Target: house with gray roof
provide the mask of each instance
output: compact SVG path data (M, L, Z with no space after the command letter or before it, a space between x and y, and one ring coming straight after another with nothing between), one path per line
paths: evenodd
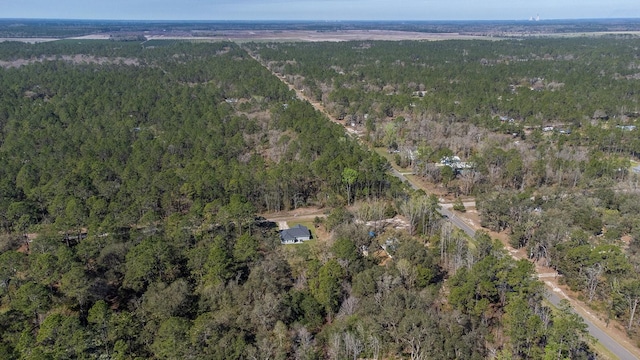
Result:
M304 242L311 239L311 234L308 228L299 224L295 226L288 229L280 230L280 239L282 244L295 244Z

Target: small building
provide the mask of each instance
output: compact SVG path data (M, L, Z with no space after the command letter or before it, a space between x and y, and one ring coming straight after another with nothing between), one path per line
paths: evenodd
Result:
M447 166L453 169L456 174L461 174L465 172L469 171L474 168L474 164L461 161L460 157L456 156L449 156L441 159L440 164L443 166Z
M311 239L311 235L310 230L306 227L299 224L295 226L288 229L280 230L280 239L282 244L295 244L304 242Z
M452 164L461 162L461 161L460 157L456 156L446 156L448 157L443 157L440 161L440 162L442 165L451 166Z

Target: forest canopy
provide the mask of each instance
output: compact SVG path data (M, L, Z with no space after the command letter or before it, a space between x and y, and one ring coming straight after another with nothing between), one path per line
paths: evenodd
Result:
M492 41L356 41L337 43L256 43L247 46L270 69L326 108L330 113L382 153L387 153L398 171L409 173L428 183L464 210L463 200L475 204L483 228L502 234L514 249L522 251L528 259L558 271L560 282L566 284L604 318L619 321L634 339L638 337L636 276L639 268L640 222L637 215L640 144L638 137L640 110L637 93L639 78L638 54L639 38L630 34L568 37L525 37Z
M538 213L554 219L549 198L569 207L561 194L554 198L519 192L536 181L523 175L529 164L518 150L498 141L475 147L492 130L500 141L523 128L505 130L494 115L504 114L524 123L542 124L538 116L566 116L567 106L527 108L530 101L557 102L542 96L575 84L563 78L572 60L559 55L564 85L545 86L541 94L528 89L529 80L546 75L544 53L556 51L558 44L490 42L295 44L252 44L244 47L228 42L204 43L161 41L63 41L41 44L1 43L0 53L0 354L8 358L40 359L85 358L275 358L320 359L407 357L443 359L518 358L591 358L585 326L566 304L553 311L542 302L544 291L529 260L514 261L499 243L480 231L473 240L440 217L438 197L410 190L388 174L389 163L363 141L397 150L420 145L423 156L415 162L417 175L432 174L419 161L430 164L463 151L412 139L410 127L440 123L440 129L462 127L477 141L466 143L480 174L466 193L481 195L485 226L517 229L519 219L509 206L522 205L518 214ZM552 230L536 244L523 228L522 246L539 244L537 256L563 262L563 272L581 272L567 266L577 257L605 264L607 282L632 268L616 247L598 247L598 252L585 245L599 235L601 205L628 214L635 207L604 191L592 192L601 202L581 201L570 222L585 233L571 233L574 246ZM327 233L327 241L282 247L275 226L256 215L308 205L328 210L325 219L314 220L314 231ZM351 136L284 85L270 70L276 71L323 103L339 118L367 128L369 136L361 139ZM613 315L634 321L627 299L637 294L637 280L620 280ZM382 240L364 224L399 214L408 219L409 231L389 231ZM572 166L603 182L624 177L615 163L604 170L593 159ZM612 114L622 109L606 100L597 108L583 97L570 104L590 112ZM495 94L509 95L514 82L526 96L515 105L499 103ZM451 170L437 174L452 187L461 186L461 175ZM613 90L626 112L635 102L633 95L620 96L621 85ZM573 172L555 169L563 174L544 181L570 184ZM633 148L600 148L613 158ZM595 284L593 297L604 296L602 283ZM516 52L506 61L500 54L509 48ZM616 57L593 60L596 68ZM535 64L532 70L525 70L520 58ZM515 63L506 79L497 79L510 65ZM626 84L629 72L620 72L620 84ZM568 49L583 51L583 45L570 43ZM614 212L605 222L619 224ZM576 286L592 283L578 276ZM247 51L267 64L268 70ZM531 71L523 80L521 71Z

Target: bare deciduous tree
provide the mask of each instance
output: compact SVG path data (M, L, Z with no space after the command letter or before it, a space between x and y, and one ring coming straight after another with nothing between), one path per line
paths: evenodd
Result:
M357 335L350 332L346 332L343 337L344 339L345 348L347 357L351 356L353 360L357 360L358 356L362 351L364 349L364 345L362 341L357 337Z
M349 316L355 313L356 310L359 302L359 299L354 296L349 296L341 305L340 309L338 313L337 317L344 317Z
M380 348L380 342L379 338L375 335L370 335L368 340L368 344L371 349L372 355L374 360L376 360L379 358Z
M599 283L599 278L603 271L603 269L600 263L597 263L589 267L583 269L584 276L586 277L586 283L585 283L589 301L590 302L592 301L596 293L597 287Z

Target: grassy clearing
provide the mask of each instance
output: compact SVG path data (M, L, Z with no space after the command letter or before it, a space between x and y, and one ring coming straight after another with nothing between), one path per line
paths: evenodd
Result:
M318 246L318 236L312 221L288 221L287 223L289 227L293 227L299 224L307 227L311 233L311 239L302 243L281 245L281 248L285 256L293 267L298 263L303 262L311 258L313 253L315 252L314 248Z
M388 161L391 166L399 171L403 171L403 168L398 167L395 163L394 158L394 154L390 154L385 147L377 147L372 149L379 155L383 157Z

